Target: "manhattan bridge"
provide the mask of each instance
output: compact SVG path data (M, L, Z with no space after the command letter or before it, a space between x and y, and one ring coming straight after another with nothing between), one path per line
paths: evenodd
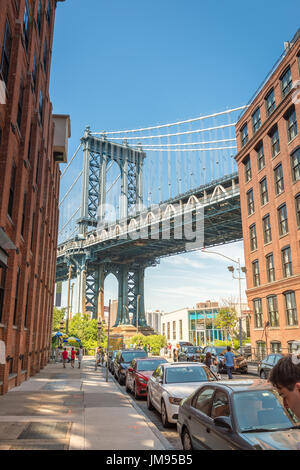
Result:
M90 311L93 318L104 319L104 279L111 273L116 276L118 283L118 312L115 326L132 324L146 327L144 311L144 275L146 267L158 265L160 258L242 240L242 230L238 176L235 159L236 149L235 124L247 106L242 106L212 114L183 121L136 129L94 132L87 126L74 154L61 174L60 222L57 258L56 282L77 279L79 304L83 312Z

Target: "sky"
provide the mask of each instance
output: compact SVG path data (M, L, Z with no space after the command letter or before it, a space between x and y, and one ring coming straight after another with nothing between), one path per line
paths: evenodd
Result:
M50 95L55 113L70 114L71 118L72 135L69 142L69 157L74 153L87 124L92 130L136 128L172 122L247 104L255 91L283 51L283 43L291 39L299 27L299 2L295 0L278 1L272 0L241 2L236 0L222 1L182 0L109 0L67 0L57 4L56 21L53 48ZM156 268L147 268L145 282L145 301L147 309L160 309L171 311L209 299L215 300L238 295L238 286L227 269L228 262L223 257L196 252L163 259ZM230 257L243 259L243 242L214 249ZM116 297L117 289L116 281L111 278L105 284L106 294L105 299Z

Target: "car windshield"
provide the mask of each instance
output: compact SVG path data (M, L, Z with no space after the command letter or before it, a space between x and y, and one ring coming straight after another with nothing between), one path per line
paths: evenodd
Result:
M166 369L165 384L179 383L199 382L208 381L212 381L217 380L209 368L200 366L186 366L182 367L171 367Z
M233 401L236 418L241 432L249 432L257 430L280 430L290 428L295 425L295 422L284 407L279 396L275 391L269 390L254 390L256 391L238 392L234 393L233 397Z
M201 352L199 348L195 347L187 347L187 353L193 353L191 354L199 353Z
M147 357L147 353L144 351L139 351L135 352L122 352L122 362L129 363L134 359L137 358L143 358Z
M137 370L140 371L153 371L161 364L167 362L166 360L162 359L155 359L151 360L146 360L148 361L139 360L137 363Z

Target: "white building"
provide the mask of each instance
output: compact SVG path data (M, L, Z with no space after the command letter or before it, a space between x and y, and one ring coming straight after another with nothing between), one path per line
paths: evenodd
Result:
M156 334L162 334L161 331L161 318L163 314L164 316L164 312L159 310L154 310L156 311L147 311L145 314L147 325L153 328Z

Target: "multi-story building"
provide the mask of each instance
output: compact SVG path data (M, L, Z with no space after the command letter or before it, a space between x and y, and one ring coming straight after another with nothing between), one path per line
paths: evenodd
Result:
M159 310L150 310L152 311L147 311L145 314L147 325L151 327L154 330L155 334L161 334L161 319L164 312L163 312Z
M161 318L161 334L165 336L168 343L171 343L173 348L181 341L190 342L195 345L202 346L215 343L215 341L223 341L227 340L226 332L215 325L214 321L220 310L223 306L216 302L207 301L205 302L196 303L196 308L188 308L188 307L175 311L163 314ZM246 304L241 304L242 311L247 311L248 307ZM244 322L243 329L245 334L247 334L246 326L246 322ZM231 305L237 311L239 306L237 305Z
M245 257L247 272L247 296L251 312L251 345L261 357L267 352L289 352L293 350L295 340L300 340L299 318L300 300L300 145L299 130L300 108L300 89L297 83L300 79L300 29L291 41L285 44L285 50L251 101L249 106L237 122L236 129L238 152L236 158L238 164Z
M0 81L1 85L0 124L0 313L0 393L4 393L36 373L49 361L55 273L58 223L59 172L59 161L66 161L66 144L70 129L69 116L52 116L52 107L49 96L49 82L55 11L58 0L1 0L0 19Z

